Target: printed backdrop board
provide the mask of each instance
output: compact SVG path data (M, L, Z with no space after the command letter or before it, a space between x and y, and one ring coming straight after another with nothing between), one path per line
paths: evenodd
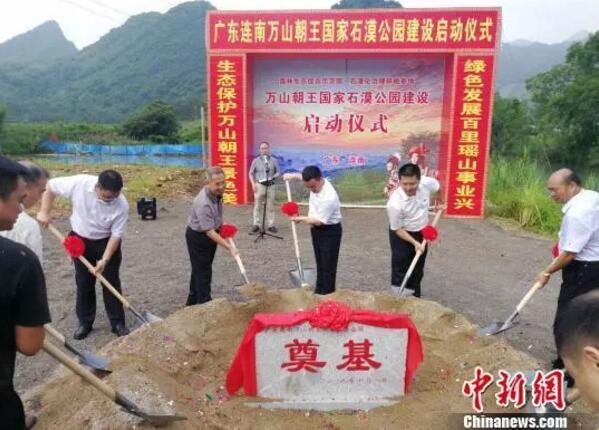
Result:
M283 171L298 171L308 164L318 164L334 182L349 172L374 178L385 177L388 158L393 155L401 159L400 165L410 161L418 164L425 174L440 179L449 216L479 217L483 215L493 96L495 57L499 44L500 8L479 9L411 9L300 11L209 11L206 32L208 61L211 164L224 167L227 178L224 203L244 204L252 199L247 170L261 141L269 141ZM364 199L383 196L382 187L370 190Z

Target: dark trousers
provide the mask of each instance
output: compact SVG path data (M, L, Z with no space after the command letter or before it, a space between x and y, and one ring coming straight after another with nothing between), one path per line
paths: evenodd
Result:
M18 395L13 388L8 388L0 390L0 428L8 430L25 430L25 417L23 405Z
M573 260L562 269L562 282L559 295L556 313L553 326L555 335L556 325L562 316L565 309L571 300L581 295L593 290L599 289L599 262L589 262ZM552 363L554 368L563 368L564 364L560 357Z
M329 294L335 291L336 276L339 253L342 235L342 226L339 224L315 226L311 227L311 234L317 269L317 278L315 292L317 294Z
M410 243L398 237L395 231L389 229L389 238L391 250L391 285L399 287L402 283L416 252L414 246ZM428 251L428 246L420 257L410 277L407 282L405 287L414 291L414 297L421 297L421 282L423 277L425 261ZM417 242L422 242L423 237L421 232L408 232Z
M76 313L80 324L87 327L92 327L95 319L96 311L96 297L95 286L97 279L88 269L84 264L77 259L74 259L75 271L75 277L77 288ZM119 300L106 288L102 287L103 298L105 307L110 323L113 328L119 324L125 324L125 318L123 306ZM119 273L122 258L120 244L117 250L106 265L102 274L120 294L121 288ZM85 242L85 250L84 257L94 266L102 257L108 243L109 238L94 240L89 239L79 236ZM71 231L70 235L77 235Z
M188 251L192 268L187 305L192 305L204 303L211 300L211 291L212 265L215 255L217 247L216 243L208 237L206 233L195 231L188 227L185 234Z

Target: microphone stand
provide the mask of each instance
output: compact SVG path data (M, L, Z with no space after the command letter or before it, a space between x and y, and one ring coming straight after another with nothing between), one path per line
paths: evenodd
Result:
M274 184L274 179L269 179L269 175L270 169L267 160L265 169L266 175L266 181L260 184L265 185L265 195L263 205L263 211L262 222L261 226L260 231L257 236L254 240L254 243L260 240L264 240L266 235L278 239L282 240L283 238L282 236L276 235L266 231L265 224L266 218L267 204L269 187Z

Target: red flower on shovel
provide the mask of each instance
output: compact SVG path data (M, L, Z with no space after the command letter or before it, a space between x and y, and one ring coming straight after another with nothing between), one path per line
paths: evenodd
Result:
M281 206L281 212L286 215L291 217L292 216L297 216L299 213L299 208L297 203L293 201L288 201L290 202L283 203Z
M438 231L435 227L431 225L426 225L422 230L423 238L428 241L433 241L437 239L438 235Z
M222 224L220 228L220 234L222 238L226 239L231 238L235 236L238 230L236 226L232 224Z
M73 258L77 258L83 255L85 251L85 244L81 238L77 236L71 235L66 237L63 241L63 245L65 249L69 256Z
M558 243L555 243L552 249L552 254L554 258L557 258L559 255L560 254L559 245Z

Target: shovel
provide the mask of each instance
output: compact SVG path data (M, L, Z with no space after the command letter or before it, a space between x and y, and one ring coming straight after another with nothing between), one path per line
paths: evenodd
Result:
M497 334L507 330L513 327L514 323L513 322L514 320L536 292L541 288L541 283L536 282L526 294L517 306L514 312L503 322L496 322L479 330L479 335L489 336Z
M133 313L136 318L143 324L149 324L153 322L162 321L160 317L154 315L146 311L142 313L138 312L115 288L109 281L104 278L102 274L97 274L96 277L100 280L101 284L111 292L123 305L127 309ZM62 242L64 241L64 236L50 223L47 228ZM76 257L86 266L92 274L94 270L94 266L83 256Z
M250 284L245 268L242 261L232 237L226 239L232 247L236 251L235 260L236 261L241 274L246 284Z
M78 375L127 412L136 416L156 426L165 426L175 421L186 420L186 417L176 415L160 414L154 414L144 411L131 401L115 390L88 370L80 365L54 345L45 339L43 349L52 357Z
M296 225L295 221L291 221L292 232L297 265L297 270L290 270L289 273L292 283L297 287L301 287L312 286L316 284L316 273L314 269L309 268L303 269L302 267L300 254L299 243L297 235ZM292 201L290 186L288 180L285 180L288 201Z
M418 262L423 252L417 251L407 271L399 288L398 296L402 294L404 289ZM431 225L435 228L442 214L443 209L439 209L436 213ZM427 240L423 238L422 245L425 247L427 243Z
M97 356L86 352L82 352L78 350L68 342L64 336L49 324L44 326L46 332L63 344L65 348L69 350L79 358L80 363L85 365L97 371L107 374L113 372L108 367L108 360L104 357Z

